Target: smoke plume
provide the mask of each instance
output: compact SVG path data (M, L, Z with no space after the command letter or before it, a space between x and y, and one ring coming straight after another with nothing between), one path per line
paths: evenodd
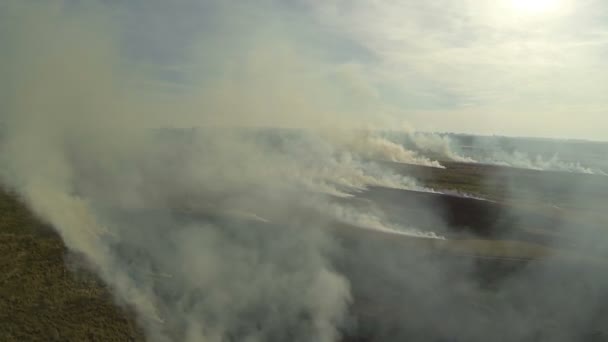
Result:
M118 302L134 307L151 340L208 341L335 341L350 298L349 284L326 260L333 247L332 238L324 231L328 219L313 214L322 192L345 194L370 184L406 186L403 178L392 178L346 155L340 157L324 142L308 142L306 155L297 152L298 145L292 142L287 154L273 151L240 127L266 125L280 113L285 124L296 124L304 115L332 109L331 104L301 100L300 95L314 99L315 89L327 87L304 75L312 62L300 58L286 43L269 51L244 51L244 61L220 80L213 76L201 82L200 91L175 94L147 86L154 80L143 70L129 67L115 34L117 19L109 7L100 3L74 4L67 2L42 3L9 1L2 4L0 39L6 48L0 64L2 79L2 183L16 191L39 217L56 228L70 250L84 255L91 266L112 289ZM277 36L258 41L257 48L283 42ZM191 133L163 128L181 125L200 126ZM169 279L145 276L149 274L169 274ZM289 87L280 78L289 75ZM271 72L271 66L284 69L280 72Z
M474 265L463 259L439 259L441 253L423 252L418 246L449 242L433 232L422 232L403 222L392 222L379 211L352 207L348 200L371 186L430 192L411 178L383 168L382 160L442 168L440 161L484 162L461 154L446 136L409 132L405 143L358 130L358 108L370 109L371 99L354 96L334 78L335 72L304 38L308 33L268 1L253 5L237 1L205 1L210 29L173 59L197 63L176 82L160 77L168 67L140 63L128 46L134 42L120 39L133 28L123 6L109 1L89 2L57 1L43 2L10 0L0 3L0 117L2 128L0 155L2 185L15 191L37 216L55 228L71 252L81 255L112 291L118 304L133 308L150 341L339 341L350 328L348 311L355 297L372 298L392 309L391 315L375 315L387 327L376 335L377 340L447 340L455 336L467 341L486 341L489 336L504 336L503 340L572 341L581 336L587 319L596 318L593 303L604 298L606 281L590 265L579 278L573 265L565 272L552 261L533 263L495 292L480 288L471 275ZM353 243L346 254L331 228L336 221L391 234L388 242ZM410 245L416 248L387 248L395 235L423 237ZM544 291L544 285L558 283L554 293ZM528 166L548 169L545 160ZM574 296L572 300L554 301L566 294ZM591 292L566 281L574 279ZM471 302L486 304L488 308L472 307ZM372 279L386 279L381 288ZM501 156L496 162L516 163ZM575 305L589 305L585 309L571 310ZM594 231L582 243L592 243ZM183 0L186 5L196 6L199 2ZM172 67L189 69L187 63ZM437 231L445 231L437 219Z

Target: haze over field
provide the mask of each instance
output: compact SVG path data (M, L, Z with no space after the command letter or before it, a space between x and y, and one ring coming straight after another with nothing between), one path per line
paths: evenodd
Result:
M352 307L388 288L402 291L394 309L401 328L378 328L377 338L484 341L495 335L510 340L572 341L593 331L608 279L592 265L557 267L553 258L534 264L512 277L496 292L486 292L469 276L472 262L437 259L433 253L405 248L408 258L391 248L344 243L359 229L412 239L423 246L449 246L450 238L467 239L469 233L455 234L433 196L443 194L480 204L482 194L468 194L426 184L386 163L420 167L427 172L448 172L451 166L488 164L540 171L559 171L576 180L566 193L564 203L587 201L588 183L577 177L605 183L607 146L587 141L568 151L520 139L463 136L432 131L571 137L603 140L608 121L601 115L607 106L602 86L606 25L596 13L606 5L594 0L579 6L564 0L536 7L505 0L492 7L481 1L444 1L440 5L411 1L229 1L200 0L158 1L7 1L0 3L0 144L0 181L59 234L70 251L84 257L89 267L110 287L117 303L133 309L149 341L336 341L364 330L365 322L353 318ZM573 238L576 246L603 259L605 234L596 225ZM432 200L413 202L410 211L391 211L387 202L411 192ZM567 283L538 297L529 295L549 284L564 282L577 273L580 285ZM445 291L453 272L459 272L456 291ZM487 309L467 307L467 298L478 298ZM565 26L573 25L588 33L569 33ZM374 284L377 273L391 281ZM564 247L549 237L548 248ZM531 193L531 199L543 202L542 193ZM570 221L554 230L570 231ZM518 189L507 183L507 193Z

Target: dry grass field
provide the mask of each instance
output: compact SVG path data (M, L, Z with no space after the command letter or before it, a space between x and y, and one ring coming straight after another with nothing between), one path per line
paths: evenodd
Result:
M442 213L440 220L447 240L420 239L380 233L338 223L334 226L337 239L343 242L345 253L337 263L347 272L353 272L351 281L356 282L368 277L352 271L357 258L361 257L362 246L375 246L394 255L431 255L438 258L463 259L466 264L475 259L477 277L490 284L532 260L557 255L581 262L604 264L602 260L572 246L571 251L556 250L552 243L560 239L567 241L569 236L560 236L555 227L570 227L574 229L604 229L608 221L603 205L608 197L608 183L599 176L552 173L470 164L446 163L446 170L399 164L390 164L397 172L414 176L427 187L451 191L452 195L411 192L393 189L373 188L357 197L356 201L372 201L391 215L410 218L421 226L433 227L438 222L431 216L437 212ZM128 309L116 305L108 289L93 275L79 265L78 257L68 252L57 235L33 216L14 195L8 192L0 192L0 341L143 341L144 337ZM355 283L352 312L361 321L391 312L391 294L372 299L358 293ZM375 338L348 335L348 341L371 341ZM465 193L489 199L483 200L457 195ZM382 282L382 274L369 275ZM369 267L368 272L381 272Z

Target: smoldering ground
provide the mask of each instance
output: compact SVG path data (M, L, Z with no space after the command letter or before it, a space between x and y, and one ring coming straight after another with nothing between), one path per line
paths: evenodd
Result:
M124 25L121 7L102 2L5 2L0 7L0 38L7 52L1 56L2 185L16 191L34 212L58 231L69 249L80 254L113 291L117 304L132 306L151 341L332 341L357 337L379 340L575 340L600 331L605 280L595 263L565 263L559 258L519 265L511 276L484 287L474 257L455 257L441 248L451 242L438 239L413 240L402 235L420 235L404 215L388 221L380 204L356 206L351 202L371 186L427 191L410 178L367 159L376 158L440 167L434 158L374 136L345 133L354 123L358 108L375 109L377 98L357 96L346 106L343 101L352 91L305 42L293 43L300 32L298 23L286 27L283 14L268 2L255 6L237 2L204 2L218 14L212 36L206 36L188 52L203 59L203 70L216 70L198 80L197 73L185 82L193 86L178 92L180 85L160 83L148 69L135 64L117 37ZM448 228L435 204L428 204L429 212L437 212L431 233L443 234ZM259 133L259 127L307 127L290 136L289 130ZM402 234L378 234L371 229L402 230ZM228 16L248 25L228 25ZM190 132L166 127L201 127ZM593 247L601 255L601 242Z

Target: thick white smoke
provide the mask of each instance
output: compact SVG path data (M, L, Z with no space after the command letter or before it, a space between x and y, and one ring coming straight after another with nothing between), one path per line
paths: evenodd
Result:
M580 290L571 303L557 300L578 288L569 285L579 269L560 274L563 263L550 268L536 265L502 291L484 292L470 280L470 269L451 259L437 262L424 253L416 258L383 244L369 249L366 241L353 250L352 284L335 268L329 257L339 251L328 228L335 220L395 234L438 239L442 237L397 225L377 212L332 203L335 196L348 197L372 185L423 191L412 179L385 170L375 159L442 167L436 160L480 161L460 155L447 137L422 133L409 133L413 148L403 147L380 135L327 136L315 130L315 123L343 128L352 123L341 118L357 104L342 111L338 101L331 100L342 91L323 75L328 67L290 42L294 24L286 28L262 4L210 1L223 22L241 22L242 28L214 27L213 33L227 40L210 44L205 38L195 53L211 73L184 91L158 90L158 79L130 60L116 34L123 27L115 8L100 2L53 1L48 3L9 0L0 3L0 121L2 125L0 156L2 185L15 191L41 219L53 225L70 250L82 255L112 290L118 302L133 307L150 341L339 341L356 283L365 295L398 308L375 317L383 323L394 316L399 328L385 330L382 340L426 339L430 334L445 339L458 335L466 340L485 341L488 336L504 336L505 341L529 338L546 316L561 326L573 321L582 325L588 316L571 309L599 302L605 281L589 271L583 286L596 286L595 292ZM488 321L486 312L470 306L480 298L496 309ZM309 130L267 130L268 126L294 127L307 126ZM546 284L563 284L555 295L546 293ZM577 340L574 333L561 338L565 341ZM388 279L379 289L377 279ZM178 126L198 129L166 129ZM603 235L590 234L589 241Z
M400 235L409 237L435 239L440 239L444 240L446 238L434 232L420 230L415 228L407 227L402 227L398 225L389 223L378 214L370 212L363 212L350 207L336 204L332 204L324 208L334 217L343 222L355 225L361 228L376 230L384 233Z
M2 142L2 184L15 190L39 217L56 228L70 250L82 254L114 292L118 301L134 307L151 341L336 341L351 296L348 281L334 270L326 257L335 247L325 229L330 221L344 218L344 214L318 207L325 194L348 196L369 186L418 189L411 179L385 171L377 164L364 160L370 153L391 159L441 166L384 141L370 138L354 153L345 151L342 146L313 133L289 138L281 143L269 142L276 133L263 131L260 136L246 126L265 126L279 117L283 125L306 124L309 117L337 110L333 103L317 96L319 92L332 94L325 82L307 76L316 62L304 59L279 37L250 37L258 48L244 52L240 66L228 69L226 78L202 80L200 90L181 93L163 92L147 85L154 79L138 68L131 68L114 33L121 27L112 10L102 3L76 4L58 1L48 3L9 1L0 5L0 42L6 49L0 58ZM350 216L349 222L368 226L371 220ZM179 125L201 126L193 131L164 128ZM149 277L148 274L167 274L171 277Z
M439 162L424 156L415 151L406 149L403 145L398 144L380 135L382 134L365 131L354 136L347 144L347 148L358 153L366 158L384 161L388 161L439 168L444 168Z
M5 2L2 7L2 42L6 49L0 64L2 78L2 183L16 190L37 215L55 227L71 250L81 253L114 291L119 301L131 305L138 312L151 340L202 341L248 340L253 341L333 341L339 336L338 329L350 297L348 281L331 269L324 256L333 246L324 230L325 220L306 213L317 195L303 195L295 180L309 183L334 182L331 177L314 171L291 175L298 168L250 143L241 132L226 128L202 129L201 138L182 143L180 134L164 136L152 129L197 114L203 123L212 122L215 108L196 107L199 99L182 97L155 101L155 94L131 89L146 82L145 75L136 75L124 69L118 44L112 35L112 20L103 6L95 8L58 2L52 4ZM348 186L364 186L363 174L338 176ZM170 281L142 276L142 274L170 273ZM269 217L273 224L250 218ZM238 119L238 107L232 117Z
M325 136L309 131L297 131L290 134L275 133L273 144L265 141L266 153L276 159L276 163L282 165L280 178L291 179L293 183L297 184L310 191L324 193L340 197L351 197L355 193L365 190L369 186L375 186L414 190L422 190L413 179L383 169L378 163L367 159L367 154L349 144L344 144L343 140Z
M603 171L594 169L581 165L580 162L569 162L560 160L557 154L556 154L549 158L545 158L540 155L533 157L526 153L518 151L514 151L510 153L505 151L493 151L490 156L480 156L478 162L488 164L536 170L561 171L566 172L592 174L603 174Z
M440 134L427 132L417 132L409 126L405 126L404 133L407 141L406 145L411 144L413 149L423 154L420 158L425 158L424 154L440 160L470 163L477 163L512 167L535 170L555 171L590 174L606 174L602 170L585 166L578 162L567 161L560 159L559 154L554 154L550 157L546 157L539 154L535 155L517 150L509 152L503 149L499 146L475 146L465 153L458 147L456 142L448 136Z
M423 153L427 153L443 160L447 160L461 162L474 162L474 160L455 152L453 147L453 143L449 137L433 133L416 132L409 129L405 131L409 141L413 144L415 149L422 151Z

